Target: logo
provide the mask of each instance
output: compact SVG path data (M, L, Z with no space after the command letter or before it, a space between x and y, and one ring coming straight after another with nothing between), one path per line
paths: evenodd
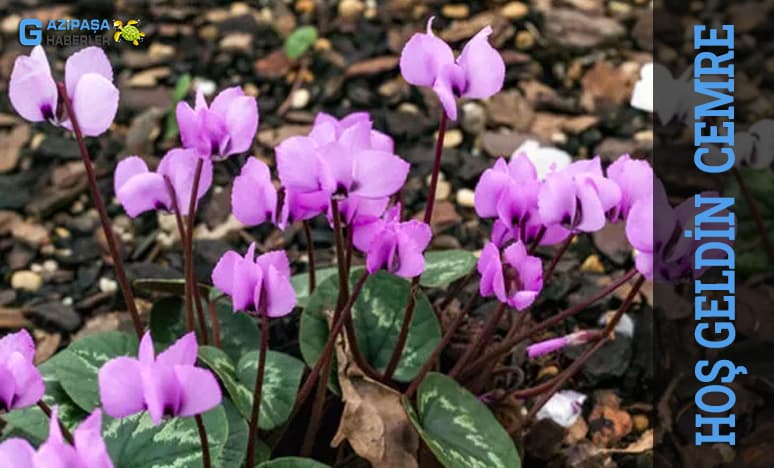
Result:
M32 18L23 18L19 24L19 40L21 45L28 46L33 46L40 45L42 41L42 23L40 20Z
M133 44L134 46L138 46L140 41L145 37L145 33L141 32L138 27L140 20L129 20L125 26L121 20L113 20L113 25L116 30L113 36L114 41L118 43L122 39Z

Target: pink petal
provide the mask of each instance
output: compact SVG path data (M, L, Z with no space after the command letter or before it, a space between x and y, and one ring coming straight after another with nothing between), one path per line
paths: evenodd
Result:
M511 179L508 174L502 170L503 166L507 169L504 159L500 158L496 163L494 168L485 170L481 176L475 188L474 197L474 204L476 212L480 217L494 217L498 215L498 211L497 207L502 193L507 187L511 183Z
M93 73L104 77L108 82L112 83L113 79L113 72L111 64L104 51L98 47L87 47L75 53L68 58L65 64L65 83L68 95L72 98L75 95L79 81L85 75Z
M146 406L149 414L154 425L158 425L164 416L175 416L179 414L182 390L179 382L176 377L175 368L170 366L156 364L141 367L142 382Z
M358 186L351 192L366 198L378 198L391 196L399 190L405 182L410 168L408 163L396 155L378 150L369 150L358 153L355 163L353 180Z
M494 95L502 89L505 75L505 65L501 56L488 42L488 37L492 32L492 28L487 26L477 33L465 46L457 61L460 67L464 70L466 85L462 96L470 98L483 99Z
M322 168L315 149L316 144L309 137L290 137L277 146L275 150L279 179L285 187L303 192L312 192L321 189L318 175Z
M36 46L29 56L20 56L16 58L11 74L8 88L10 101L15 110L26 120L37 122L56 115L58 95L56 84L52 76L50 67L42 46ZM48 111L50 115L45 115L43 111Z
M185 148L196 148L200 151L206 150L209 151L208 144L205 140L205 136L199 116L186 102L182 101L177 104L176 111L176 116L182 143Z
M411 84L418 86L432 86L435 81L439 71L443 65L454 63L454 56L450 47L442 40L434 36L430 30L433 18L428 20L428 34L417 33L411 37L402 50L400 60L400 67L401 73L405 80Z
M211 276L214 286L226 294L231 295L233 294L233 283L236 264L242 260L242 257L233 251L227 251L220 259L214 268Z
M231 103L225 116L226 127L230 138L230 146L227 154L244 153L251 148L258 127L259 119L258 106L255 98L248 96L244 96L236 99Z
M390 153L394 153L394 141L390 136L386 134L376 130L372 130L371 133L370 144L372 149L383 151Z
M582 178L576 183L579 206L578 209L580 211L581 217L575 229L585 232L593 232L603 228L606 221L605 213L607 213L602 204L593 179L589 178Z
M234 179L231 195L232 212L239 221L247 226L255 226L273 218L277 207L277 192L272 182L268 166L256 158L250 157L242 168L240 175Z
M139 362L144 365L152 365L155 361L155 351L151 333L150 331L146 331L143 336L140 342L138 350L138 354Z
M102 412L96 408L91 415L79 425L73 434L76 452L87 468L113 468L113 464L109 456L106 445L101 434Z
M189 332L178 340L157 356L156 361L162 364L171 366L178 365L194 365L197 359L198 347L196 336L194 332Z
M171 199L169 195L168 188L162 175L155 173L148 172L135 175L124 182L122 186L116 191L116 196L121 203L128 215L133 218L139 216L141 213L161 208L168 209L171 207ZM124 161L121 161L116 169L118 170Z
M455 75L462 76L462 71L455 63L445 65L440 71L437 78L432 87L433 90L437 95L448 118L454 122L457 118L457 109L456 98L454 90L455 80Z
M507 301L507 303L516 309L520 311L525 309L533 304L536 298L538 293L534 291L523 291L518 291L510 296Z
M268 252L257 257L255 262L265 273L271 265L284 277L289 278L291 274L290 272L289 261L286 252L282 250Z
M31 336L27 330L23 329L15 333L12 333L0 338L0 362L7 360L11 355L13 353L19 353L23 355L27 361L32 362L35 352L35 345Z
M211 409L220 404L222 397L220 386L212 373L208 370L191 366L175 366L174 371L180 390L180 405L177 414L180 416L191 416L201 414Z
M263 273L260 267L250 260L241 259L235 263L234 267L232 291L232 300L234 311L246 311L257 305L254 300L254 296L256 284L262 283L263 277Z
M130 156L120 160L114 172L114 191L117 193L120 189L128 180L136 175L149 172L147 165L143 159L137 156Z
M6 363L6 367L11 373L15 381L15 390L14 401L11 405L15 408L23 408L37 403L43 396L45 392L45 386L39 371L32 362L20 353L13 353L10 358Z
M549 176L544 182L540 190L538 198L538 205L540 217L543 223L548 226L560 224L567 221L568 217L572 218L576 210L576 202L575 185L571 178L567 177L564 173L556 173Z
M178 207L182 215L187 216L189 211L191 192L193 188L196 167L201 158L194 149L175 148L167 152L158 168L158 173L169 178L175 190ZM213 172L212 161L208 159L203 159L197 194L197 201L206 194L212 183Z
M295 292L289 280L289 276L284 274L277 268L273 265L269 265L264 277L265 279L265 292L267 302L266 306L267 315L272 318L277 317L281 317L291 313L296 303L296 297Z
M224 120L229 109L240 97L244 97L244 92L240 86L234 86L225 89L219 92L212 101L209 107L209 110L221 116ZM197 89L197 100L200 93L200 89ZM203 100L203 93L201 93L202 97Z
M8 410L12 408L15 393L16 391L16 385L14 376L11 371L2 365L0 365L0 409L4 410Z
M23 468L35 468L33 460L35 453L34 448L25 440L18 438L10 438L0 444L0 466L4 467Z
M398 245L395 233L388 230L383 230L376 234L367 252L366 259L366 265L368 272L372 274L383 268L389 270L390 266L393 265L396 258Z
M100 368L98 375L100 398L102 406L106 413L115 418L123 417L143 411L145 406L143 386L139 360L127 357L119 357L109 361Z
M102 75L95 73L88 73L81 76L77 83L74 93L71 95L73 110L78 120L82 133L86 136L99 136L109 128L115 117L118 108L119 92L112 82Z

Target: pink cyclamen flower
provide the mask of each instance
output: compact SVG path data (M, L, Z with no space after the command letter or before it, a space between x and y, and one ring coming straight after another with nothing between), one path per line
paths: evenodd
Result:
M81 130L85 136L98 136L108 129L115 117L118 108L119 92L113 83L113 73L111 65L103 50L97 47L87 47L71 55L65 63L65 88ZM23 55L16 58L9 82L9 98L14 109L25 119L34 122L46 121L72 130L71 122L66 118L64 109L59 107L59 94L44 49L40 46L35 46L28 57Z
M519 310L523 310L532 304L543 287L543 279L542 264L539 258L528 255L526 248L521 241L517 241L503 251L504 263L499 250L491 241L484 247L477 265L478 270L481 275L480 292L483 297L495 296L499 301L505 303Z
M186 102L177 103L176 114L182 142L184 147L196 149L202 157L211 157L224 158L234 154L246 152L250 149L258 127L259 115L256 99L245 95L241 87L235 86L221 91L208 107L201 88L197 90L194 109Z
M191 416L201 414L220 404L222 395L219 385L211 371L195 366L198 349L195 333L191 332L181 338L156 357L150 332L146 332L140 343L138 358L120 357L110 360L99 369L98 376L99 389L102 405L106 413L115 418L121 418L147 410L154 424L158 425L164 417Z
M366 253L366 267L370 274L382 269L405 278L412 278L419 275L424 271L425 265L423 253L431 241L432 233L430 226L425 223L415 220L400 222L401 208L399 204L386 211L384 217L354 225L354 245L361 251Z
M144 212L156 209L170 210L174 209L167 180L174 190L176 204L182 215L188 215L191 192L193 187L195 168L199 159L195 150L177 148L169 151L162 159L156 172L151 172L144 161L136 156L131 156L120 161L116 168L114 178L114 189L117 197L130 217L135 217ZM212 183L213 171L212 162L204 159L198 187L197 201L206 194Z
M15 333L9 334L0 339L0 412L34 405L42 398L45 391L44 383L38 370L33 363L35 351L35 346L31 336L25 329Z
M226 252L218 262L212 273L213 284L223 292L231 297L234 311L259 312L262 308L269 317L281 317L291 313L296 303L296 296L290 280L290 271L289 262L285 251L271 251L255 258L255 246L253 242L244 257L233 251Z
M653 225L653 195L643 198L634 203L629 211L625 228L627 238L635 251L635 267L648 280L653 279L654 269L654 255L655 251ZM677 225L677 220L671 206L667 203L659 212L663 218L664 224L667 228L667 232L674 232ZM690 268L690 262L680 254L673 265L672 273L664 272L667 277L672 276L679 277ZM679 244L681 252L686 252L690 243L680 237L674 238Z
M476 186L474 198L474 205L478 216L486 218L497 218L493 231L493 238L498 246L504 246L506 241L519 240L528 244L536 238L541 229L545 227L546 231L540 245L552 245L566 238L570 233L559 225L543 226L538 209L538 195L542 186L535 167L526 154L517 154L507 163L501 158L497 160L492 168L485 170Z
M621 219L625 219L634 203L640 199L650 197L653 191L653 169L647 161L633 159L627 154L621 156L607 168L607 174L608 178L617 184L620 190L621 194L620 202L608 212L608 217L612 223Z
M58 421L58 407L54 406L52 410L49 426L49 437L36 451L26 440L18 438L11 438L0 444L0 467L27 468L110 468L114 466L109 456L106 445L101 434L102 413L99 409L95 409L92 414L83 421L73 433L74 445L69 445L64 439Z
M371 199L388 197L398 191L405 181L410 167L408 163L392 152L392 142L373 130L371 120L360 117L353 119L349 116L339 121L331 122L328 117L318 118L309 136L297 136L286 139L276 149L277 166L280 182L290 192L315 199L319 197L344 199L352 195Z
M596 334L587 330L585 330L563 336L535 343L527 347L527 353L529 358L531 359L560 350L567 346L587 343L592 337L597 336Z
M324 193L302 193L282 187L278 190L271 178L269 167L263 162L255 158L250 158L242 168L240 175L236 177L233 184L231 198L233 214L239 221L247 226L256 226L268 221L283 229L290 223L296 221L310 219L324 212L329 205L329 196Z
M559 225L574 232L595 232L604 226L607 213L617 207L621 199L621 191L616 183L604 177L602 172L600 159L598 156L591 160L576 161L563 169L548 175L542 186L538 196L539 213L543 222L547 225Z
M457 111L455 97L482 99L490 97L500 91L503 85L505 74L505 64L499 53L488 43L488 37L492 32L492 28L487 26L480 31L466 44L461 53L456 59L449 45L434 35L432 31L433 16L427 22L427 33L415 33L406 44L401 54L400 63L401 74L408 83L418 86L431 87L443 105L446 114L452 121L457 119Z

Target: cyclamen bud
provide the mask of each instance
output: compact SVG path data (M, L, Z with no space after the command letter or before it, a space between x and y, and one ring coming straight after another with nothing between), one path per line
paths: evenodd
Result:
M585 344L594 338L599 336L599 332L586 330L560 337L542 341L528 346L527 351L528 357L531 359L560 350L567 346Z

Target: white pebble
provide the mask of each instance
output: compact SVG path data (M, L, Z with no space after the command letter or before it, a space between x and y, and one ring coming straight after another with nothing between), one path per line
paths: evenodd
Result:
M457 191L456 198L457 204L460 206L469 208L474 207L475 198L474 191L466 188L464 188Z
M19 289L29 291L36 291L41 288L43 281L41 276L34 272L26 270L22 270L14 273L11 278L11 285L13 289Z
M114 292L117 290L118 286L116 281L110 279L105 277L101 277L99 281L99 288L102 293Z

